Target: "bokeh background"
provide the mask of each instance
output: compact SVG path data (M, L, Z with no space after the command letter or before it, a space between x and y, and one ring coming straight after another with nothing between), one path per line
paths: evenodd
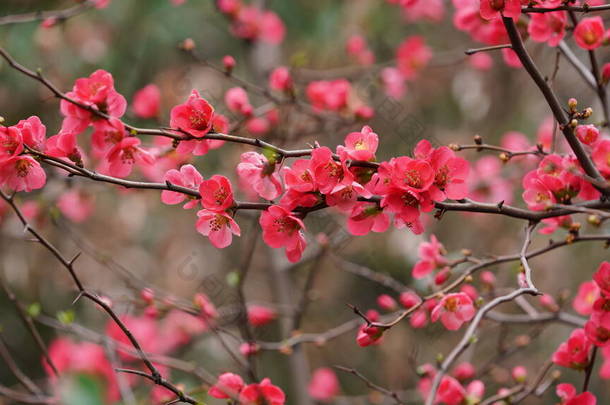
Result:
M150 82L162 88L162 123L140 120L129 112L125 120L144 127L167 125L170 107L182 102L194 87L227 116L222 94L236 84L182 52L177 45L186 38L194 39L198 55L216 65L227 53L237 60L235 75L264 87L271 67L290 65L297 84L297 97L304 98L304 86L311 80L347 77L360 97L377 111L369 123L380 136L379 160L410 153L417 141L426 137L436 144L470 143L476 133L492 144L499 144L506 131L521 131L535 144L538 130L550 112L525 72L504 65L500 53L493 53L494 69L484 72L473 69L463 51L478 46L452 26L450 6L442 23L407 22L396 6L373 0L297 0L264 2L285 21L288 36L280 46L246 42L231 35L225 18L216 9L212 1L190 0L178 8L166 0L114 0L107 9L90 11L49 29L34 23L0 26L0 44L25 66L37 68L66 92L75 80L101 68L113 73L116 89L130 101L134 92ZM33 223L68 256L82 250L77 270L88 287L109 297L118 313L140 314L144 308L137 295L142 287L149 286L188 303L196 292L205 292L220 309L227 328L235 329L236 275L246 265L253 240L260 239L256 212L240 212L237 218L243 234L228 249L218 250L194 230L195 213L161 204L158 191L129 191L55 174L45 189L17 197L20 204L32 210ZM412 279L409 271L417 260L417 246L433 232L454 258L465 248L478 257L517 252L522 242L524 223L495 216L446 213L440 221L428 217L425 236L415 236L405 229L355 238L347 235L343 216L328 211L311 214L307 219L309 246L302 264L289 265L281 253L270 250L259 240L254 249L245 291L248 302L274 307L280 315L279 321L254 330L260 341L281 342L289 331L281 318L290 315L312 270L315 274L310 305L299 330L318 334L355 318L346 304L375 309L377 295L398 293L351 273L350 262L387 275L425 294L429 287ZM290 405L314 368L335 365L353 367L381 385L404 393L408 404L421 402L415 390L418 365L434 362L438 353L448 353L464 332L447 333L438 323L416 330L405 321L388 333L382 345L363 349L356 346L354 330L322 344L304 344L291 355L277 351L264 351L258 358L259 372L287 391ZM28 241L14 215L5 213L0 224L0 272L22 302L40 315L39 327L47 343L59 335L76 335L60 330L62 325L80 325L103 334L107 316L82 300L74 305L75 289L63 268L41 247ZM462 356L484 370L488 396L500 386L510 385L510 368L523 364L533 376L572 329L559 324L501 326L487 321L482 327L480 342ZM570 312L570 302L579 283L590 278L598 263L609 255L598 243L572 246L532 260L535 283ZM58 102L42 85L21 75L2 62L0 66L0 113L9 125L35 114L46 124L49 137L58 131L62 122ZM410 35L423 35L435 54L431 62L398 102L385 96L377 78L380 69L393 63L396 46ZM311 122L313 118L285 109L280 124L265 137L286 147L303 148L315 141L333 148L363 123ZM35 380L45 379L40 353L4 293L0 293L0 323L3 337L24 370ZM553 48L529 43L531 53L562 99L575 96L581 105L596 107L594 97L563 58L556 76L552 78L557 56ZM233 364L212 334L202 335L174 356L199 364L215 374L232 370ZM207 177L218 172L236 181L235 167L247 146L226 145L192 162ZM96 211L83 223L75 224L63 216L55 202L68 187L86 190L94 201ZM354 376L338 372L342 390L336 404L385 403ZM70 6L70 1L2 0L0 16ZM359 66L345 51L345 41L353 34L364 35L377 59L373 66ZM500 165L499 174L509 180L515 205L523 206L519 181L525 169L523 164ZM492 268L500 286L515 286L518 267L515 263ZM531 342L508 357L496 357L499 344L512 347L520 335L532 336ZM595 377L591 387L603 404L609 397L607 383ZM320 231L330 236L332 248L320 259L316 236ZM192 387L200 383L191 376L174 370L171 379ZM0 382L8 387L17 384L7 367L0 366ZM580 384L581 374L563 369L563 380ZM540 398L529 399L530 403L555 403L553 389ZM145 383L137 387L137 403L148 403ZM489 154L466 151L461 154L472 162ZM543 246L550 238L538 235L532 246ZM268 100L250 93L255 108ZM519 308L506 304L501 311L517 312ZM565 238L565 231L558 231L552 238ZM537 300L526 298L535 307L541 310ZM235 350L238 341L228 339Z

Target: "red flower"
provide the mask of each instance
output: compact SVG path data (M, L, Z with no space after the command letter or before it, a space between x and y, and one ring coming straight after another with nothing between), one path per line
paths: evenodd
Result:
M339 145L337 148L337 153L341 158L343 160L348 159L360 161L365 161L374 160L379 141L378 136L369 126L364 126L360 132L353 132L348 134L345 139L345 146Z
M245 405L257 405L263 403L270 405L285 405L285 394L280 388L272 384L270 379L266 378L259 383L247 385L241 392L239 398L240 404Z
M604 261L599 266L596 272L593 276L593 278L597 285L602 291L602 292L606 294L610 294L610 262Z
M587 50L592 50L598 48L603 43L605 31L603 19L599 16L583 18L578 24L574 30L574 38L578 46Z
M114 89L114 81L112 76L109 72L102 70L97 70L91 74L88 78L80 78L76 80L72 91L67 93L66 96L80 103L91 107L116 118L120 118L125 113L127 105L126 99ZM100 119L92 113L66 100L61 100L60 105L60 109L65 118L62 125L61 132L73 132L78 135L91 124L95 126L103 124L105 120Z
M301 219L297 218L290 211L280 206L274 205L262 212L259 222L263 230L263 240L270 246L274 248L279 248L284 247L286 251L286 255L289 261L296 262L299 260L306 245L305 239L302 230L306 229Z
M503 16L511 18L516 21L519 17L521 13L521 0L481 0L480 5L480 12L482 17L487 20L497 19Z
M271 322L277 317L276 312L272 309L264 306L258 305L249 305L247 309L247 313L248 321L251 325L256 326L262 326Z
M417 279L423 278L429 274L434 270L440 270L446 267L448 260L444 257L445 251L443 246L434 235L430 235L430 242L422 242L419 247L419 260L415 265L412 271L413 277Z
M419 36L413 36L404 40L397 49L396 54L397 67L407 81L417 78L419 71L425 68L432 57L432 51L425 43L424 38Z
M170 127L181 130L195 137L200 138L205 136L212 128L214 121L214 108L204 99L200 96L197 90L192 90L191 94L185 103L172 108L170 115Z
M288 68L284 66L281 66L274 69L271 73L269 79L269 87L274 90L282 91L286 92L291 90L293 86L292 78L290 72Z
M201 196L201 202L203 207L208 210L216 212L223 212L232 207L234 203L232 187L230 181L225 176L219 175L213 175L210 179L202 182L199 187L199 192Z
M244 387L244 383L242 378L238 375L231 373L224 373L219 376L216 384L211 387L208 391L209 395L215 398L222 399L228 399L237 397Z

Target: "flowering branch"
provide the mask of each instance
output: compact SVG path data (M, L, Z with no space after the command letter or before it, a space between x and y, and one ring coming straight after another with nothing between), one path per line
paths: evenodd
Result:
M154 365L149 359L132 333L107 303L97 295L86 290L76 273L74 265L80 254L75 255L72 259L65 258L58 249L35 229L31 226L17 206L14 201L13 196L7 196L4 192L0 191L0 196L12 209L26 230L56 258L69 273L79 292L77 300L82 297L86 298L93 302L103 309L112 319L122 331L136 350L138 355L150 372L149 378L157 384L169 389L183 401L193 404L197 404L196 400L186 395L180 390L164 379Z
M511 18L503 17L503 21L512 45L513 49L526 70L539 88L550 107L557 122L558 122L563 133L570 146L587 175L600 182L606 185L603 187L596 186L604 195L610 195L610 188L575 135L573 128L558 100L555 94L541 74L525 48L520 34L514 22Z
M425 404L432 405L435 403L436 394L442 378L457 359L463 352L467 348L477 340L476 333L478 326L483 319L487 312L503 303L511 301L517 297L526 294L535 295L539 292L533 288L520 288L506 295L498 297L491 301L480 309L475 317L470 324L460 343L456 346L442 363L433 380L431 389Z

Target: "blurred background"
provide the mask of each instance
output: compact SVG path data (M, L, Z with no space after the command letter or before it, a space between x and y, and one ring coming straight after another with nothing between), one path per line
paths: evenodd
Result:
M227 344L239 356L239 276L247 267L246 302L273 308L278 320L252 330L257 341L278 344L256 356L256 370L286 391L289 404L308 404L300 399L314 369L339 365L357 369L372 381L400 393L408 404L422 402L417 390L417 367L451 351L464 331L450 333L437 323L417 330L405 320L385 336L382 345L360 348L354 341L357 327L326 341L311 342L287 349L281 344L294 333L290 322L303 295L311 301L297 331L318 334L355 319L347 303L364 311L375 307L380 293L398 297L399 292L354 273L363 268L390 277L422 294L430 293L428 284L411 279L411 268L418 259L417 246L434 233L454 259L460 258L462 249L470 249L475 257L517 253L522 243L524 222L500 217L446 212L440 221L426 215L426 234L417 236L405 229L353 238L345 231L345 217L330 210L313 213L306 218L308 247L301 263L291 265L280 252L267 248L260 239L258 212L242 211L235 217L243 232L227 249L216 249L194 229L195 212L161 204L158 191L126 190L48 171L50 180L43 190L17 196L18 203L36 227L67 256L82 252L76 269L87 287L111 299L116 313L140 316L147 308L139 293L145 287L155 290L160 309L175 301L190 307L196 293L205 293L218 309ZM494 68L485 72L474 68L463 52L478 45L451 25L453 10L449 4L440 23L408 22L397 5L373 0L313 0L265 1L265 6L278 14L288 30L280 46L245 41L230 34L229 23L211 1L191 0L177 7L168 0L114 0L106 9L88 11L47 29L36 22L0 26L0 45L22 64L41 71L64 92L70 90L75 80L101 68L113 73L116 89L131 103L134 92L152 82L161 88L162 105L160 121L138 119L129 108L125 120L143 128L168 125L170 107L183 102L194 88L235 123L239 120L224 106L224 92L237 84L201 61L220 66L223 55L232 55L237 62L233 75L265 88L270 70L279 65L290 66L296 83L296 97L305 100L305 86L312 80L348 78L358 98L376 111L367 123L380 135L379 161L410 153L419 140L426 138L436 145L454 143L469 144L477 133L488 143L499 145L508 131L522 132L532 146L538 142L540 132L549 131L548 108L525 72L505 65L499 52L492 53ZM69 336L76 341L88 340L78 327L103 334L108 317L88 302L71 303L77 295L68 274L44 248L29 241L14 215L4 208L0 227L0 270L7 285L32 314L44 340L49 343L59 336ZM557 347L573 329L563 324L502 325L489 321L483 324L480 341L461 357L483 371L487 397L511 382L510 369L523 364L532 378ZM588 279L608 253L596 243L570 246L531 260L535 283L567 310L580 282ZM62 127L58 101L39 83L23 76L2 62L0 66L0 114L9 126L32 115L40 116L50 137ZM280 108L280 122L262 137L286 148L304 148L316 141L333 148L365 123L344 118L319 122L288 105ZM411 35L423 35L434 54L431 61L398 101L385 95L379 79L379 70L394 63L396 46ZM498 203L493 179L507 179L503 194L510 203L522 207L520 179L532 163L526 159L504 165L494 153L465 151L460 154L472 162L472 171L492 180L471 182L478 199ZM46 379L40 352L5 293L0 293L0 334L23 370L37 382ZM213 374L239 370L214 333L203 333L170 355L204 368ZM229 144L191 161L206 178L219 172L236 182L235 167L247 146ZM596 108L595 96L562 58L552 83L562 100L575 96L581 105ZM337 371L341 391L332 404L392 404L351 374ZM58 200L68 189L84 193L94 208L83 222L74 222L58 206ZM69 1L2 0L0 16L73 6ZM376 58L372 65L361 66L346 51L346 41L353 35L363 35ZM556 67L557 53L544 44L530 43L528 47L543 73L551 78ZM517 262L491 268L501 286L516 286ZM202 384L193 374L174 369L168 372L172 380L194 389ZM149 403L150 384L134 384L134 403ZM602 400L610 398L606 382L594 377L591 390ZM105 403L84 389L85 394L72 396L71 404ZM200 62L179 49L186 37L193 39ZM0 384L10 387L18 384L8 368L0 366ZM553 389L525 403L556 403ZM582 375L564 368L562 380L580 384ZM498 347L514 347L525 338L527 342L510 356L498 355ZM260 93L248 93L255 108L269 103ZM550 237L538 235L531 247L544 246ZM330 237L329 247L320 246L320 232ZM236 135L252 136L244 126L237 126ZM512 303L500 308L504 312L520 312ZM531 305L544 312L537 299L527 298ZM558 241L565 237L565 229L551 236ZM583 233L594 230L583 219ZM484 293L477 275L472 284ZM132 178L151 178L137 171ZM477 167L480 158L489 160Z

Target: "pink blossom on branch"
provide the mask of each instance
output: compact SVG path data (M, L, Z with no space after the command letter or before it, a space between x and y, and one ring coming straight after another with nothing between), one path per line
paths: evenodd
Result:
M195 137L200 138L206 135L212 128L214 120L214 108L204 99L200 96L198 90L192 90L191 94L185 103L172 108L170 115L170 127L181 130Z
M470 321L475 316L475 309L472 300L467 294L461 293L454 293L445 295L433 310L431 316L432 321L435 322L440 319L444 326L449 330L456 330L460 328L464 322Z

